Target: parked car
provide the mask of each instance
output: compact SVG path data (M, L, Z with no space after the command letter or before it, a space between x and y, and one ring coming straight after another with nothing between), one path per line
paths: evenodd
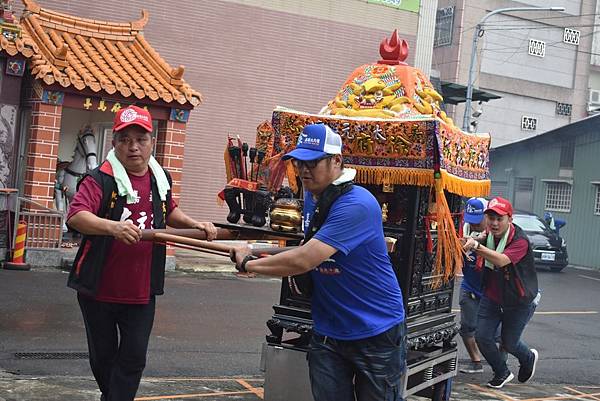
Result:
M547 225L545 221L534 214L523 212L515 212L513 216L513 223L520 227L527 235L532 245L535 261L536 268L541 267L549 268L552 272L559 272L568 265L568 257L566 241Z

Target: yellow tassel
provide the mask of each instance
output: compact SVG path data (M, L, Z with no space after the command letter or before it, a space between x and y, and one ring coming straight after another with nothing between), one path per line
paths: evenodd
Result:
M454 223L444 192L444 187L441 179L435 179L435 192L437 231L437 247L435 263L433 268L432 277L433 275L432 288L439 288L443 283L447 283L455 275L456 271L462 269L463 255L463 250L456 231Z
M355 181L360 184L389 184L404 185L433 186L433 170L425 169L416 169L392 167L366 166L354 165L347 165L347 167L357 170Z
M467 197L488 196L491 190L491 180L472 180L463 178L450 174L445 170L441 170L444 189L452 193Z
M435 185L433 177L434 173L432 169L425 169L373 166L347 165L347 167L355 169L357 173L355 181L360 184L384 184L407 185L425 186L432 187ZM441 170L442 176L441 182L444 189L452 193L467 197L480 196L486 196L490 193L491 187L491 180L475 180L465 179L451 174L444 170Z

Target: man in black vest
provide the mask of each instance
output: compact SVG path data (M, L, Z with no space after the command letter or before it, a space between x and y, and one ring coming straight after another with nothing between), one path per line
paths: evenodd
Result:
M284 159L291 159L305 191L303 212L305 240L303 246L262 259L253 258L248 247L237 247L232 255L239 270L283 277L308 273L312 279L312 316L314 323L308 358L309 370L314 401L400 401L401 377L405 367L405 328L402 294L389 258L383 232L381 208L373 195L366 189L351 183L357 171L343 167L341 137L325 124L313 124L305 127L298 139L297 148L285 155Z
M155 296L163 293L166 252L165 246L146 241L140 242L142 229L173 227L178 228L195 228L205 231L208 239L215 239L217 229L210 223L201 223L189 217L178 207L171 195L171 178L152 156L155 140L152 134L153 127L150 112L133 105L118 111L113 126L113 148L107 156L107 160L81 180L67 216L68 225L81 232L84 236L68 279L68 286L76 290L86 329L91 367L101 392L103 401L128 401L134 399L145 366L148 343L155 315Z
M536 307L536 298L538 294L538 286L532 249L527 237L521 229L512 223L512 206L509 201L497 196L489 202L486 211L489 232L477 239L471 238L465 239L464 251L473 251L484 260L483 275L483 296L480 301L476 334L476 340L481 352L494 371L494 377L486 384L493 388L501 388L515 377L507 367L506 361L496 343L496 330L501 324L501 344L503 349L517 358L521 362L517 380L523 383L529 381L534 375L539 355L536 349L531 349L521 339L522 334Z

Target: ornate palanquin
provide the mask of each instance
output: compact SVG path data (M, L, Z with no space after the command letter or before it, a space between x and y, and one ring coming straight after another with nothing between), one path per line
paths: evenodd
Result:
M333 99L317 115L279 107L274 110L270 127L264 123L259 127L255 145L266 150L265 166L258 180L271 190L277 189L283 181L282 170L286 173L290 187L297 192L296 174L290 162L281 161L281 156L293 149L305 125L324 122L342 136L344 165L357 171L355 182L366 185L378 185L389 190L396 184L431 188L429 211L426 220L435 226L437 241L434 274L441 278L434 285L447 282L462 265L462 248L458 239L455 218L448 205L445 192L466 197L487 195L490 191L489 162L490 135L486 134L472 134L461 131L443 111L443 98L419 69L407 65L404 61L408 54L408 47L405 41L399 39L396 30L390 40L384 39L380 45L381 61L360 66L351 73Z
M414 117L406 119L381 119L308 114L280 108L273 112L273 137L272 156L290 151L294 146L300 133L306 125L321 122L327 124L342 136L344 161L347 166L357 170L356 182L367 184L392 184L426 186L433 187L435 183L435 172L439 171L443 188L450 192L465 196L477 196L489 193L490 183L488 166L490 137L486 135L465 134L454 126L433 117ZM289 173L294 174L293 170L288 169Z

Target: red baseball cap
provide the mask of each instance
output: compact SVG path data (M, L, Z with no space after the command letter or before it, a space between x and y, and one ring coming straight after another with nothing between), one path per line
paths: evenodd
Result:
M152 117L148 111L140 107L131 105L125 108L120 109L116 114L113 126L113 131L119 131L131 125L137 125L149 132L153 132Z
M496 197L489 201L488 205L485 211L486 214L491 211L501 216L507 215L512 217L513 211L513 207L509 201L501 197Z

